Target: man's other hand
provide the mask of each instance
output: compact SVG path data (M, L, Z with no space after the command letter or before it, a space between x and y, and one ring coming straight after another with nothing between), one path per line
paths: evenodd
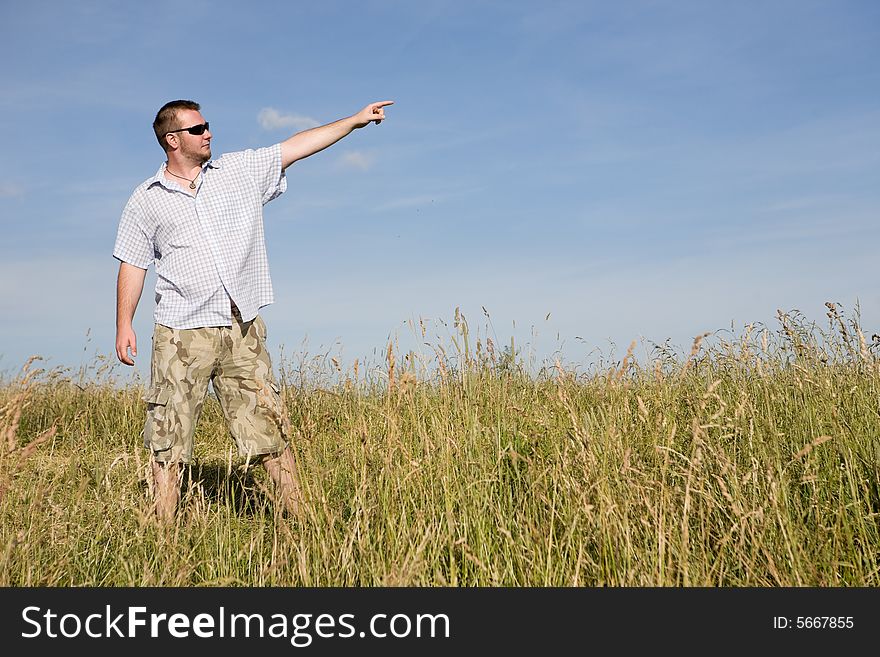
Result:
M122 329L118 329L116 339L116 351L118 359L123 363L130 366L134 365L133 357L137 357L136 338L134 330L130 327ZM131 357L128 352L130 346L131 350Z

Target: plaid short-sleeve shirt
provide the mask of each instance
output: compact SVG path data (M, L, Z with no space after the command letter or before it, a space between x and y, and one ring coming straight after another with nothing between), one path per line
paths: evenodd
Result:
M199 186L194 197L164 176L164 162L156 174L137 187L127 202L120 220L113 255L119 260L146 270L153 263L157 271L155 322L172 328L196 328L212 326L230 326L232 322L230 299L239 309L243 321L253 320L260 308L274 301L264 237L262 207L285 191L287 184L282 165L280 144L270 147L226 154L205 164L197 182Z

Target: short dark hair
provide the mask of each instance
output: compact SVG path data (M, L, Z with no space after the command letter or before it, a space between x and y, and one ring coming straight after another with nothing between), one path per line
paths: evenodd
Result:
M176 126L177 113L181 110L191 110L200 111L200 106L197 102L190 100L175 100L167 103L159 110L153 123L153 128L157 139L161 147L166 151L168 150L167 142L164 137L171 131L182 126Z

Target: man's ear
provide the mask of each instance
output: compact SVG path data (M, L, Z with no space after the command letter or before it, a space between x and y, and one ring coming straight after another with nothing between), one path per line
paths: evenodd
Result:
M178 145L177 140L177 136L173 133L169 133L165 135L165 140L171 150L177 149Z

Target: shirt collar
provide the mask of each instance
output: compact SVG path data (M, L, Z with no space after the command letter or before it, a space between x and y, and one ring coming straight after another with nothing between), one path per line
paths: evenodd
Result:
M147 180L147 188L149 188L156 184L161 185L169 189L168 184L170 181L164 176L164 172L167 167L167 162L163 162L160 166L156 174ZM219 159L212 159L202 166L202 173L208 168L218 169L221 168L221 163Z

